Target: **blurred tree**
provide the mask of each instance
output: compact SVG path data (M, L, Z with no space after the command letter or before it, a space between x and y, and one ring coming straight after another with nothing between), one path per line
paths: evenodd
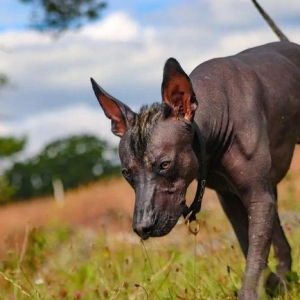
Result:
M14 195L15 195L16 191L9 183L6 177L2 175L0 178L0 205L6 204L10 202Z
M12 168L6 172L6 177L11 185L16 191L15 198L25 199L40 195L53 194L52 182L57 179L61 180L66 189L74 188L82 184L86 184L101 178L104 178L119 174L120 167L112 162L113 158L117 156L117 150L106 142L90 135L80 135L58 140L46 146L40 154L24 162L15 163Z
M0 204L8 202L13 195L15 191L8 183L6 177L2 174L4 165L2 163L7 162L7 158L11 157L15 154L23 150L26 141L25 138L19 140L12 137L0 137L0 158L1 162L0 167ZM4 74L0 72L0 89L6 87L9 83L8 77ZM5 115L1 113L0 115L1 119Z
M24 148L26 144L26 138L22 138L18 139L11 137L0 137L0 158L2 162L8 162L8 160L11 160L14 155L21 152ZM3 204L9 202L12 197L13 197L15 193L15 189L11 185L8 180L5 174L1 174L0 177L0 204ZM3 172L3 166L1 166L1 172Z
M105 2L101 0L18 0L23 3L32 5L33 10L32 13L32 24L34 28L43 31L49 31L53 33L60 33L66 30L78 28L82 26L86 21L92 21L100 17L100 14L106 6Z
M11 157L13 155L20 152L24 149L26 142L26 138L23 138L17 139L13 137L0 137L0 159L3 158Z
M2 73L0 73L0 88L4 88L3 87L8 85L9 81L8 76Z
M86 22L95 20L99 18L101 13L107 6L106 2L99 0L18 0L23 3L32 5L32 27L43 32L49 32L58 35L66 30L75 29L83 26ZM9 79L7 75L0 72L0 89L8 85Z

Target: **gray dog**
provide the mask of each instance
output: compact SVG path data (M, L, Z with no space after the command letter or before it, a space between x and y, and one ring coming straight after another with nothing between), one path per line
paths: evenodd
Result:
M242 286L238 299L259 299L257 288L263 271L266 267L271 243L273 245L278 263L276 273L270 275L267 283L270 288L285 280L285 276L291 269L291 250L281 226L277 210L277 185L288 171L296 144L300 142L300 46L285 40L284 36L280 34L281 41L249 49L230 57L212 59L196 67L189 77L174 58L169 58L164 66L162 88L162 102L142 107L139 113L135 113L127 106L108 94L92 80L93 89L106 115L112 122L112 132L120 138L119 153L122 165L122 174L135 191L136 196L133 223L133 230L143 239L165 235L171 231L182 214L191 221L198 210L204 183L217 192L222 206L233 227L247 261ZM195 205L187 209L185 197L188 186L196 178L201 181Z

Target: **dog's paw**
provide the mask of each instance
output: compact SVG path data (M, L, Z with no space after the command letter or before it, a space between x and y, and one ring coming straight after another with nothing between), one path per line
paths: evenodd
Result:
M290 271L282 275L282 274L279 275L272 272L269 275L266 282L266 289L269 295L273 297L282 295L286 294L294 283L298 283L299 278L297 273Z

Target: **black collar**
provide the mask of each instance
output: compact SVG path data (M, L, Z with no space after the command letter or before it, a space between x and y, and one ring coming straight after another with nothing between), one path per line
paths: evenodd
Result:
M198 159L198 169L197 180L198 182L195 197L192 203L189 208L186 204L183 211L183 216L186 222L191 222L196 220L196 214L200 212L201 208L202 200L205 188L206 182L207 171L206 160L206 150L205 143L199 128L197 124L193 122L195 132L195 136L193 144L194 151ZM200 147L200 155L199 152L199 145Z

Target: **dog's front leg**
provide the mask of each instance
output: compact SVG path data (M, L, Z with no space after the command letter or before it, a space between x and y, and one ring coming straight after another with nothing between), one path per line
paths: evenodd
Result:
M249 246L247 256L246 269L244 275L242 287L238 299L241 300L256 300L261 299L260 293L264 292L260 288L260 283L263 283L263 272L267 266L267 261L271 244L273 227L276 208L274 196L271 191L267 188L268 184L259 181L255 183L253 181L250 186L246 188L241 196L241 198L248 212L249 224L248 239L249 237Z

